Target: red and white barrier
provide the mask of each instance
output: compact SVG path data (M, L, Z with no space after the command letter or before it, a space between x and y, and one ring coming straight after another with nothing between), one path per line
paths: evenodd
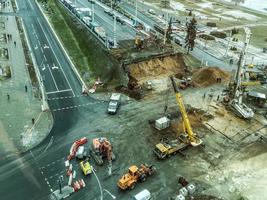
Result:
M86 137L84 137L80 139L75 141L71 147L70 149L70 153L67 159L70 160L74 157L75 157L78 147L86 143L88 142L86 141L88 141Z

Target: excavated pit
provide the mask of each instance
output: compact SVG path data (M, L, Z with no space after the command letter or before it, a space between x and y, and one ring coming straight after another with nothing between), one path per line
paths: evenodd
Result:
M184 76L187 70L187 66L185 64L183 57L183 55L179 53L176 54L156 56L139 62L129 64L127 67L131 75L132 76L137 80L139 84L141 84L147 80L160 78L167 77L171 75L182 76Z

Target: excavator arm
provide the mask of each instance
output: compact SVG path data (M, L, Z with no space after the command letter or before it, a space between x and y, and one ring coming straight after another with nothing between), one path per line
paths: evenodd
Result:
M197 146L201 144L202 142L193 132L188 116L183 102L182 96L172 76L170 77L175 94L176 98L176 102L177 102L179 108L182 115L183 122L186 135L187 135L191 145L193 146Z

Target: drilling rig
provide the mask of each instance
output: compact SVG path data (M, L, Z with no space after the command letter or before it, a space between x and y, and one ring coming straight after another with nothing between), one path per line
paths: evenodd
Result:
M242 77L244 77L245 71L245 67L244 69L246 54L251 35L251 31L248 27L244 27L246 36L244 46L242 50L241 51L238 64L237 71L236 70L234 81L229 83L228 88L228 93L226 97L224 98L230 108L240 117L246 119L250 119L254 117L254 113L252 109L247 106L242 100L244 93L244 87L242 84Z

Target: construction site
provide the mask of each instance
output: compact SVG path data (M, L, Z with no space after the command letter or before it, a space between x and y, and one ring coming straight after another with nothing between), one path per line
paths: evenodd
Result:
M87 104L93 108L83 107L84 112L80 120L77 114L73 114L74 120L73 125L64 136L62 144L49 147L47 153L55 154L59 152L64 154L57 171L53 171L47 167L52 160L43 155L45 162L39 166L44 177L63 175L57 180L47 179L50 190L49 199L95 199L99 199L140 200L267 200L267 106L266 102L267 88L267 54L262 52L262 48L254 45L254 35L251 27L243 24L245 19L239 21L242 25L237 24L227 29L220 27L214 37L214 30L210 26L206 26L207 22L222 24L221 20L200 19L199 10L193 6L190 10L190 5L210 3L214 6L227 5L229 10L232 4L213 1L126 1L105 1L61 0L49 1L39 0L39 6L64 47L84 83L82 87L82 98L93 98L97 103ZM101 14L111 18L110 27L113 20L117 27L107 28L99 23ZM58 97L48 91L47 96L48 102L66 98L77 98L62 95ZM70 107L59 108L49 108L56 113L60 112L70 116ZM161 22L148 27L145 16L154 20L158 18ZM183 4L185 8L182 12L176 10L177 4ZM262 14L262 19L257 15L259 23L263 23L267 14ZM88 3L89 8L86 15L81 14ZM217 56L222 51L225 57ZM61 32L67 28L70 32ZM216 38L209 42L210 37ZM242 6L242 12L246 12Z
M116 116L98 116L104 119L100 126L97 122L97 129L90 131L88 138L101 136L109 139L117 159L112 161L110 154L108 158L109 162L108 167L96 168L104 183L105 187L119 199L127 199L143 189L148 189L152 199L173 199L177 200L190 199L208 200L223 199L235 200L248 199L267 199L267 194L264 190L266 183L266 158L267 142L266 133L267 115L266 98L267 92L266 85L267 66L248 62L247 55L247 49L252 36L249 28L245 28L240 48L235 52L239 57L230 59L224 66L210 66L187 53L193 49L190 37L194 37L194 27L191 31L195 19L193 16L187 26L187 40L184 46L173 39L172 18L167 24L161 35L150 32L145 37L138 33L135 39L119 41L117 48L113 48L105 53L113 62L110 69L99 76L97 81L89 89L90 94L98 99L109 101L111 93L120 94L122 98L114 100L110 99L108 112ZM119 178L129 168L128 173ZM137 29L143 30L141 25ZM118 101L113 105L111 101ZM151 173L152 177L146 178Z
M155 30L144 31L145 27L141 23L135 24L136 36L131 39L117 41L116 47L106 49L101 47L97 54L103 54L109 60L105 67L94 64L103 69L100 73L96 72L94 83L83 71L81 76L92 81L87 82L89 96L109 102L107 110L99 115L103 123L94 120L89 123L97 128L82 136L95 144L96 140L109 142L107 147L98 147L107 157L109 162L103 165L103 160L99 161L94 155L82 157L87 162L87 167L96 169L102 182L111 194L119 199L127 199L141 191L144 193L149 191L149 197L139 199L171 199L178 200L189 199L208 200L223 199L236 200L251 199L255 200L266 199L267 195L265 191L266 181L267 140L266 135L267 113L266 100L267 90L266 85L267 65L255 63L247 51L253 36L249 27L239 28L244 32L239 40L239 46L225 48L235 48L234 55L222 61L223 65L208 65L208 58L201 56L202 60L190 53L195 48L202 49L197 44L198 38L206 38L206 32L199 31L196 18L190 14L183 30L176 27L177 21L171 16L165 25L154 26ZM77 148L71 150L70 155L74 157L81 146L86 148L86 144L77 141ZM184 32L184 41L175 36L177 29ZM94 188L90 195L92 200L95 195L96 186L89 182L89 188ZM84 31L82 27L78 19L76 28ZM233 28L230 35L234 35L237 29ZM116 159L112 159L110 154L116 154ZM110 6L110 2L106 0L105 5ZM74 171L67 165L69 171Z

